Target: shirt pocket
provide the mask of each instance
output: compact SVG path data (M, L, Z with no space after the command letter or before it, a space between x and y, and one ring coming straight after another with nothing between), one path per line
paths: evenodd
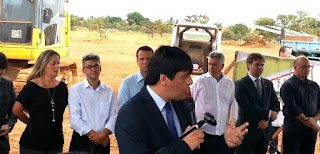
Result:
M225 108L229 108L229 106L231 106L230 101L232 97L232 94L231 89L226 89L218 91L220 92L219 95L220 100L217 101L220 103L221 107Z
M100 101L99 104L100 118L101 120L105 120L108 119L109 115L111 102L106 102Z

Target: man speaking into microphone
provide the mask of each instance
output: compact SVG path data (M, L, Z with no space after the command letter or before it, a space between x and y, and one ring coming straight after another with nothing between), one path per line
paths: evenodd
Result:
M201 129L197 129L181 139L178 137L190 130L191 121L189 113L185 103L183 103L189 90L189 86L193 83L190 76L193 67L190 57L184 52L178 48L174 47L162 46L155 53L152 57L149 63L147 75L145 79L145 85L138 94L131 99L123 106L119 112L115 128L115 132L119 147L120 154L146 154L152 153L175 154L188 154L197 153L196 149L200 144L204 142L204 135ZM222 135L216 138L213 143L214 149L211 153L229 153L235 147L239 145L247 132L248 122L234 129L235 119L228 126L226 132Z

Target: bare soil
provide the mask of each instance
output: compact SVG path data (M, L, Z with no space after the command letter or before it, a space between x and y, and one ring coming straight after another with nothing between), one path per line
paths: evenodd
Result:
M140 46L147 45L155 49L162 45L170 45L171 36L169 35L150 37L144 34L129 32L107 31L107 39L100 39L98 33L85 30L71 31L71 38L70 51L69 56L61 59L62 62L76 62L78 68L77 77L73 77L73 82L69 84L69 87L78 82L82 81L84 78L81 68L82 68L81 63L82 56L88 53L95 53L99 55L101 59L102 71L100 78L102 82L112 87L116 94L117 95L121 81L128 76L138 71L138 67L136 64L136 59L135 55L136 51ZM258 46L252 45L241 46L236 42L226 42L222 44L222 49L226 57L226 67L233 61L235 51L256 52L277 56L280 45L267 46ZM18 122L10 134L10 141L11 149L10 154L15 154L19 153L19 143L20 137L25 128L25 124L19 121ZM64 117L63 127L65 142L63 152L67 152L72 134L72 129L70 129L69 112L67 107ZM118 154L118 146L114 134L111 137L111 154ZM319 141L316 148L316 153L319 153ZM227 76L232 79L232 69Z

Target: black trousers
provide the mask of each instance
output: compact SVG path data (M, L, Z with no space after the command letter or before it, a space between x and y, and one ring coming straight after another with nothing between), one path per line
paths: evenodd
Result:
M0 136L0 153L3 154L1 153L5 154L9 154L10 148L8 137L8 135L4 136Z
M230 152L228 153L225 152L227 151L222 152L216 151L218 150L214 148L213 143L214 145L217 141L215 140L220 136L216 135L212 135L204 132L205 135L204 140L204 144L203 142L200 146L200 149L197 149L196 152L198 154L230 154L234 153L234 149L231 149L230 147Z
M300 131L302 132L295 133L283 132L283 146L284 154L299 154L297 153L304 154L314 154L316 140L317 138L317 133L312 131L306 132Z
M247 135L244 138L241 145L236 148L236 154L266 154L268 146L268 142L265 138L263 134L263 130L259 129L254 129L256 130L251 130L251 132L250 134L250 129Z
M91 142L89 138L86 135L80 136L80 134L75 131L73 131L73 133L72 138L70 143L69 152L86 152L90 154L110 154L110 143L105 147L101 145L97 145Z
M62 152L62 148L60 149L54 149L45 151L39 150L34 150L26 149L20 146L20 154L55 154L60 153Z
M271 143L270 145L269 152L272 153L278 152L278 135ZM271 128L272 132L273 135L279 128L280 127L276 127L272 126Z

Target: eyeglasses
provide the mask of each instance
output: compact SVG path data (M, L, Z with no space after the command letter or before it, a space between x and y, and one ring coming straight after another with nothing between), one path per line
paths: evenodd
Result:
M94 68L95 69L99 69L100 67L100 65L98 64L94 65L89 65L82 68L90 69Z

